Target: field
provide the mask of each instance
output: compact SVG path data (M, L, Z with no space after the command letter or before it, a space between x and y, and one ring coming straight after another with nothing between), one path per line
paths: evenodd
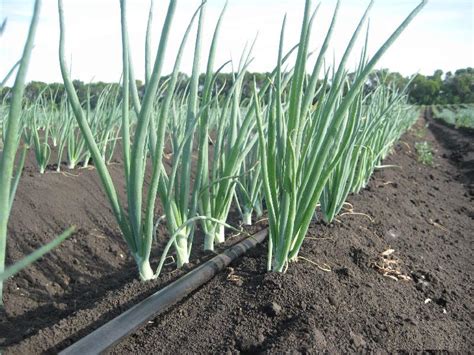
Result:
M431 120L424 139L431 143L435 152L435 167L424 166L417 161L414 144L421 139L413 131L404 136L384 163L401 167L378 171L363 192L348 199L357 214L340 215L332 224L313 223L301 253L305 260L291 266L286 274L265 273L266 246L258 247L172 309L114 348L112 353L153 351L157 346L170 351L266 351L273 352L294 350L303 351L326 350L332 351L440 349L466 351L472 347L470 316L472 305L467 285L472 284L472 251L470 246L473 227L473 170L469 163L473 155L472 134L450 128ZM54 352L65 347L185 272L168 269L159 280L143 284L138 281L133 263L121 238L94 171L85 169L69 174L49 172L41 176L30 153L18 191L11 219L10 256L23 255L49 240L53 231L59 232L74 220L80 231L45 258L7 282L5 294L7 318L1 323L2 345L10 353ZM398 281L383 275L377 267L383 251L394 248L395 268L412 280ZM189 269L210 256L197 252ZM113 169L119 171L121 162L116 160ZM416 127L423 130L425 121L421 120ZM281 307L273 310L272 302Z
M434 117L443 121L453 126L457 127L474 128L474 105L449 105L443 106L437 105L432 107L433 115Z
M203 0L190 16L179 46L170 54L169 42L176 42L175 16L179 0L169 0L154 54L154 1L150 1L145 37L143 82L135 76L133 41L129 36L127 0L120 0L121 78L118 83L93 82L88 84L73 79L67 51L70 2L57 1L59 70L62 83L25 82L43 1L36 0L22 56L0 83L0 350L6 354L29 353L214 353L359 352L441 350L466 352L472 348L471 292L474 179L472 105L418 106L414 102L424 86L441 87L442 71L425 81L419 74L409 78L377 68L381 59L428 3L421 0L374 50L369 47L369 14L374 2L369 3L347 42L340 58L330 63L331 42L342 4L338 1L325 31L319 33L323 44L313 51L313 29L319 9L311 0L305 0L297 44L287 48L288 17L283 17L271 71L251 74L255 41L244 48L239 59L217 64L227 5L208 18L206 9L217 7ZM471 102L471 93L449 82L468 82L473 73L469 68L444 76L456 95L445 94L455 102ZM192 59L191 74L182 73L183 59ZM165 73L165 64L175 55L171 72ZM421 99L439 100L433 95L422 95ZM12 87L5 86L13 76Z

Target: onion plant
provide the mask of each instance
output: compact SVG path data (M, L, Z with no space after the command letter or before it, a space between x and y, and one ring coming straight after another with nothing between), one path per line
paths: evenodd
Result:
M399 91L383 83L372 93L365 95L361 92L358 99L352 104L357 106L349 110L349 114L355 113L359 116L357 129L354 134L355 141L343 154L340 160L330 175L321 196L321 210L325 221L330 222L341 209L349 193L357 192L367 184L370 177L375 169L380 163L396 140L414 123L413 118L405 108L409 107L405 90Z
M240 213L243 225L252 225L252 215L255 212L257 218L263 216L263 196L261 170L260 160L259 156L258 145L254 145L245 159L242 165L240 175L237 180L236 193L235 192L236 205Z
M204 246L205 250L214 250L214 245L224 242L224 228L235 193L235 189L245 158L257 141L257 136L253 131L256 123L254 110L249 110L244 114L241 109L241 93L244 76L247 68L251 61L250 56L252 49L244 52L231 89L221 108L217 107L212 112L208 110L204 112L199 128L199 151L196 183L200 188L198 199L200 215L209 217L201 221L205 235ZM209 160L209 117L212 113L217 115L217 124L214 128L216 132L211 160ZM204 97L210 95L211 83L206 82L204 86Z
M72 109L66 96L60 99L59 106L51 105L44 114L48 117L47 123L52 144L57 148L57 171L60 172L64 150L67 150L67 165L69 169L75 169L78 163L82 163L83 167L87 167L91 159L91 154L75 119ZM113 84L105 88L98 96L95 108L91 109L91 97L88 93L87 100L83 106L86 106L86 116L92 132L96 140L103 159L108 164L112 158L119 137L121 124L120 109L120 105L118 105L118 91L113 91ZM25 131L29 128L25 126Z
M385 85L380 85L375 92L368 97L369 103L363 106L365 120L362 122L364 127L361 133L353 159L357 159L354 167L355 171L350 182L351 188L351 192L358 192L366 186L373 171L380 166L381 161L387 156L393 145L408 128L415 122L418 117L417 111L407 105L407 99L405 91L400 92Z
M38 125L38 119L36 114L35 114L32 121L32 127L31 127L33 139L33 147L40 174L44 174L50 158L51 154L51 149L48 142L50 129L49 121L46 121L42 129Z
M115 188L87 118L86 114L81 106L69 75L64 53L65 27L62 1L58 0L60 20L60 58L61 70L66 90L77 121L91 154L118 223L125 239L138 266L141 279L148 280L157 277L163 265L164 258L170 247L174 245L178 258L178 265L186 263L188 259L189 228L198 218L193 212L189 213L189 202L193 131L202 111L206 106L198 108L198 76L203 18L204 2L193 17L184 38L176 60L176 64L159 109L156 128L152 118L172 23L178 0L170 0L153 68L146 80L144 98L140 100L133 76L133 67L130 54L127 27L127 11L126 0L121 0L122 56L123 69L122 80L122 117L121 128L124 169L127 197L127 211L119 199ZM199 13L199 19L194 56L193 74L187 104L184 138L180 144L179 152L172 157L179 162L175 166L172 178L166 175L162 160L167 124L172 107L180 63L186 41L194 19ZM149 260L152 246L155 214L155 204L158 191L164 201L167 223L173 225L171 237L155 273L152 269ZM148 161L151 166L151 180L144 194L144 172ZM130 119L130 104L137 115L135 131L132 137ZM180 183L175 183L178 169ZM183 233L188 236L182 239ZM150 60L147 56L147 66Z
M208 59L207 70L204 76L204 82L201 100L198 101L199 81L200 40L202 29L205 5L203 1L200 11L192 75L189 86L184 95L173 100L168 96L161 109L162 114L170 116L170 139L172 152L171 171L168 175L164 168L159 187L159 193L165 212L166 224L170 234L176 234L176 239L172 241L176 252L178 267L188 262L194 235L194 222L201 221L205 234L205 249L214 250L215 233L223 233L223 228L226 224L227 215L233 192L224 187L233 177L233 171L229 169L238 160L231 157L227 170L223 169L224 164L219 159L228 151L221 153L228 120L226 109L221 109L217 93L213 95L213 85L216 76L213 72L213 66L219 32L224 12L222 12L215 29ZM216 141L212 163L209 163L209 124L213 119L213 114L220 115L219 119L223 123L216 129L219 137ZM179 50L174 71L169 83L170 90L175 90L179 74L179 65L182 55L182 51L192 23L191 21ZM196 173L192 182L193 153L194 139L197 134L197 162ZM231 91L241 83L241 74L233 85ZM229 134L229 139L236 136ZM218 242L223 241L223 235ZM227 102L226 108L231 104Z
M311 29L317 12L311 12L311 0L306 0L302 29L295 68L291 73L284 73L282 66L282 51L284 40L285 20L282 27L275 85L271 89L268 99L269 103L265 108L255 90L254 99L258 125L261 162L265 200L268 211L270 231L268 257L268 269L280 272L284 271L290 261L296 261L316 207L328 179L344 153L355 141L354 137L360 116L350 112L363 89L365 81L377 62L424 6L427 1L422 1L408 16L367 63L362 63L349 88L345 90L348 78L346 64L358 37L364 25L373 2L367 8L350 40L339 65L329 81L329 72L325 73L322 86L318 91L318 81L337 16L339 6L338 2L327 34L309 78L305 74L308 59ZM284 77L291 75L288 100L284 94Z
M357 158L360 153L361 147L357 143L357 139L361 133L360 128L354 127L353 137L356 140L351 144L349 144L343 152L339 161L334 167L327 181L321 196L321 210L325 221L330 222L341 209L348 195L351 191L351 183L353 175L359 172L356 168ZM362 104L362 95L359 95L359 99L355 101L348 114L351 115L358 115L354 119L358 126L363 120L361 108Z
M120 126L120 106L117 102L119 92L118 91L114 93L112 90L113 86L108 86L98 96L96 104L94 109L91 108L91 100L90 89L88 92L86 106L86 114L89 125L97 143L99 149L102 153L102 157L106 162L109 161L115 149L116 139ZM91 158L91 152L87 149L82 157L83 167L87 167Z
M6 125L8 113L8 107L5 102L5 98L4 98L3 102L0 106L0 150L3 146L5 138L6 126Z
M70 132L74 127L75 120L73 114L66 96L61 99L59 106L59 110L57 111L56 124L55 124L57 131L57 166L56 171L60 173L62 161L63 154L67 144Z
M247 131L249 144L244 148L240 148L243 153L243 159L241 162L240 175L236 176L235 199L237 209L240 213L241 217L241 221L243 225L252 225L252 215L255 211L256 217L262 217L264 208L263 181L261 174L261 169L259 149L258 144L253 144L258 137L258 131L256 126L252 125L253 129ZM275 80L278 70L275 70L268 75L267 82L259 89L258 94L259 98L264 99ZM247 103L241 102L240 116L247 117L254 114L255 110L254 108L255 102L251 101ZM295 45L282 59L282 64L286 63L293 52L299 45ZM286 88L290 78L289 76L282 82L282 88Z
M72 121L67 134L67 142L66 146L67 156L67 169L75 169L78 163L82 162L87 158L88 152L86 143L85 138L81 131L78 128L76 122Z
M119 91L114 89L112 85L105 88L104 91L99 94L96 105L94 109L91 127L95 130L95 134L99 149L102 153L103 160L108 164L112 158L117 142L119 139L121 125L120 108L118 100Z
M0 306L3 306L3 281L8 277L12 275L28 265L49 251L73 232L71 228L54 241L37 250L32 257L28 257L22 260L19 264L15 264L12 269L5 270L7 235L7 230L8 222L14 198L21 174L26 155L26 147L23 151L20 158L16 173L14 173L15 158L21 138L21 121L22 101L25 85L25 80L33 46L34 39L39 19L41 4L41 0L35 0L34 10L22 56L18 69L13 88L5 130L4 144L0 153Z
M197 205L191 194L196 195L196 187L200 186L195 183L193 192L191 193L191 180L193 140L197 123L200 116L198 104L199 74L201 43L205 5L203 3L193 16L186 30L180 45L172 74L168 85L168 94L159 111L160 122L164 123L165 119L170 119L171 128L170 133L170 139L172 151L171 172L167 174L163 165L158 188L159 195L162 202L166 218L166 225L170 234L176 236L172 242L176 255L178 268L188 263L192 245L194 229L193 223L197 215ZM189 88L189 93L180 98L174 96L179 77L179 70L185 46L194 22L198 14L199 16L194 55L193 68ZM162 136L157 138L162 142L166 137Z
M53 121L50 115L49 105L44 101L43 94L46 89L40 93L33 103L24 109L22 113L22 121L24 142L28 147L32 147L34 151L36 160L40 173L44 174L50 158L51 152L49 141L51 125Z
M41 1L37 0L35 3L35 7L21 61L14 84L5 133L4 144L0 157L0 272L4 271L5 267L7 232L7 227L12 203L23 165L24 159L21 160L16 172L17 178L12 179L14 171L15 157L21 136L20 131L20 122L22 98L24 93L26 73L30 58L39 17ZM3 295L3 282L0 282L0 302L3 306L2 293Z
M2 80L0 83L0 89L4 87L10 78L14 73L15 71L19 66L21 62L21 60L17 62L10 68L10 69L6 75ZM1 35L3 32L0 33L0 34Z
M40 93L38 98L42 110L42 114L45 119L49 124L49 136L51 143L53 147L57 147L60 138L61 126L62 121L56 102L59 90L54 91L48 87ZM48 91L47 100L43 95L47 90Z
M81 106L68 72L65 57L65 25L62 0L58 0L58 6L60 21L60 37L59 54L61 70L68 97L78 124L87 144L106 193L123 236L137 264L141 280L149 280L155 277L149 261L151 251L154 213L157 188L161 173L161 159L163 148L163 142L159 140L154 148L152 166L152 181L146 195L146 206L144 218L142 218L144 173L146 162L146 138L152 109L158 87L164 61L170 30L176 7L177 1L171 0L163 27L154 65L137 118L137 125L133 142L131 142L129 113L130 95L130 67L129 48L127 28L127 0L121 0L120 4L121 10L123 79L122 88L122 128L124 171L127 194L128 212L124 207L118 196L114 185L98 145L92 132L84 110ZM165 125L161 124L158 136L162 136Z

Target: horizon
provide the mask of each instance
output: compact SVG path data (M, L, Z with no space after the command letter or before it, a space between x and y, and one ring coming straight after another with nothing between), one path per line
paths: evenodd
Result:
M377 65L375 69L388 69L406 76L415 74L432 75L438 68L444 73L474 66L473 5L470 0L456 0L448 3L440 0L432 0ZM66 38L66 48L73 78L85 82L118 82L122 71L120 21L118 0L70 0L65 2ZM287 49L298 41L304 1L274 0L259 0L258 5L248 0L230 0L222 27L216 60L216 67L230 59L237 62L246 42L250 45L258 31L258 37L253 53L254 61L248 71L263 73L272 70L276 63L280 29L283 16L287 14L285 45ZM39 81L47 83L62 82L57 52L59 39L59 28L56 1L48 0L43 3L39 25L27 81ZM4 77L21 55L33 7L33 0L2 0L0 7L0 21L7 17L7 26L0 40L0 76ZM374 52L419 2L418 0L404 0L393 2L376 2L370 14L369 55ZM144 80L144 39L149 6L149 0L136 0L128 6L129 35L137 80ZM331 46L326 59L337 63L355 27L369 1L347 0L342 3ZM176 51L187 23L201 1L191 0L192 6L183 6L183 2L178 3L166 57L163 76L171 71ZM310 48L317 50L321 44L332 15L335 1L323 1L315 22ZM204 25L203 56L205 58L217 19L225 1L219 0L208 0L206 21ZM155 2L152 48L156 49L161 27L168 2ZM361 37L348 65L351 69L355 67L363 40ZM189 55L183 62L180 72L189 74L193 59ZM188 54L193 44L190 39L187 50Z

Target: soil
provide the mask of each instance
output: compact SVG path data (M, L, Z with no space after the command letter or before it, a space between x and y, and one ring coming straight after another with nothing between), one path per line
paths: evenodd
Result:
M266 244L254 249L170 310L154 319L143 329L123 340L109 353L237 353L395 351L440 350L467 352L474 348L472 336L472 297L474 209L474 132L466 130L456 130L427 116L428 121L420 120L414 129L404 135L384 164L398 166L377 171L364 191L349 198L347 210L332 224L314 223L304 244L299 261L290 265L286 274L266 273ZM136 279L137 271L127 252L94 170L81 169L59 174L50 171L40 177L34 165L34 156L30 154L16 197L9 226L8 261L12 262L48 241L71 224L75 224L79 231L50 254L6 283L5 314L0 315L0 345L6 354L31 353L56 353L187 271L174 271L170 264L158 281L142 283ZM418 162L414 144L421 141L429 141L434 150L434 166L425 166ZM123 198L122 167L118 160L111 166L112 176L119 184L119 193ZM192 267L211 257L195 249Z

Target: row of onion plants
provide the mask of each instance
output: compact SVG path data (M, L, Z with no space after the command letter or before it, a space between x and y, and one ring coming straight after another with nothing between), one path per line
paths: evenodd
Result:
M377 62L423 7L425 0L413 11L371 58L367 58L368 34L365 39L359 66L353 76L348 74L347 63L372 7L372 1L355 30L337 68L326 67L325 56L335 27L339 5L339 1L310 76L306 74L310 50L312 27L318 11L311 11L311 1L307 0L299 44L287 53L283 52L286 19L283 23L276 68L268 77L268 83L254 92L252 99L246 102L241 99L243 78L252 59L251 49L245 50L234 74L231 90L223 99L215 82L216 76L228 63L216 69L214 63L224 11L218 19L209 51L202 90L199 89L206 4L204 0L191 19L180 44L172 74L166 82L159 85L177 1L170 1L153 67L150 52L152 6L147 26L145 62L145 95L141 98L136 87L127 26L127 1L121 0L122 55L121 134L127 201L120 201L101 152L99 139L93 132L93 122L79 101L71 81L65 59L65 24L62 1L58 0L60 19L60 64L68 99L88 150L94 162L122 233L138 266L142 280L157 278L169 249L174 248L179 268L189 261L196 225L200 224L205 235L204 248L210 250L223 241L229 212L234 200L245 224L252 224L252 212L261 215L266 205L270 228L268 269L283 272L290 261L296 260L317 205L321 202L325 220L331 220L340 209L348 194L364 187L374 169L387 154L391 146L412 121L406 114L404 95L383 86L369 96L364 94L364 83ZM195 26L196 30L191 78L184 93L177 93L181 60L188 40ZM169 238L158 266L152 270L150 256L158 224L166 223ZM147 164L151 171L151 181L145 187L144 174ZM296 63L286 71L293 50L297 50ZM165 214L159 217L156 206L158 196ZM167 141L171 151L165 155L164 150Z
M252 60L252 47L244 51L234 74L231 90L222 98L215 77L228 63L216 69L214 64L220 28L224 20L224 10L218 20L209 51L202 90L199 86L206 4L204 0L190 20L180 45L172 74L165 83L161 83L163 65L178 0L170 0L153 66L150 52L152 5L147 26L145 62L146 75L144 95L140 97L136 86L127 26L127 1L121 0L122 56L123 65L121 99L118 105L118 93L107 90L98 98L96 107L91 109L89 95L86 103L79 102L65 59L65 24L62 0L58 0L60 20L60 63L67 96L58 107L40 99L23 113L23 140L33 146L41 173L46 169L51 153L50 143L58 148L58 170L63 150L67 148L68 164L71 169L81 161L85 167L92 158L123 236L137 264L142 281L157 278L171 247L176 254L178 268L188 263L198 222L204 233L204 249L211 250L224 239L228 216L234 200L244 224L252 224L252 213L261 216L266 208L270 227L268 269L280 272L285 270L289 262L296 259L317 206L320 202L324 217L329 222L338 213L348 194L359 191L399 137L413 122L415 116L408 114L404 92L398 92L383 85L373 93L366 95L363 90L365 80L380 58L422 8L425 0L414 10L371 59L367 58L367 35L358 67L353 76L349 75L346 65L371 8L372 2L358 25L338 66L333 68L325 68L325 57L337 19L339 2L310 76L305 73L310 55L311 31L318 11L311 11L311 1L307 0L299 44L287 53L283 52L286 18L283 23L276 67L263 87L255 88L251 101L243 101L241 95L244 76ZM4 145L1 164L12 163L21 135L21 99L24 83L14 87L9 116L3 125ZM123 173L126 185L126 201L120 201L107 166L118 138L122 140ZM184 93L177 93L182 56L195 26L193 73ZM156 269L151 267L150 257L158 223L166 223L168 240ZM20 174L1 191L9 211ZM10 179L12 169L2 167L3 178ZM144 182L147 165L152 174L148 185ZM157 214L157 198L163 206L164 216ZM296 62L292 67L289 60L296 49ZM23 59L18 69L24 80ZM169 154L163 154L167 142L170 149Z
M235 73L230 92L222 99L215 84L216 76L225 66L215 69L215 55L218 48L219 31L223 22L225 7L218 19L207 58L203 89L199 88L206 3L204 0L190 20L177 53L173 71L165 84L160 85L161 74L177 2L170 1L152 71L146 69L145 93L142 99L138 94L128 38L127 19L127 1L121 0L122 56L123 70L122 77L121 126L122 152L127 198L126 204L120 201L106 165L99 157L98 141L92 132L91 125L72 85L64 55L65 37L65 21L62 1L58 1L60 18L60 57L61 69L68 98L123 235L138 266L140 275L143 280L155 279L160 273L166 256L172 247L175 251L178 267L188 264L197 223L202 227L205 235L204 246L205 250L214 250L215 245L224 242L224 227L234 228L226 223L240 175L248 173L242 169L247 155L257 144L255 110L242 110L241 95L244 76L251 61L252 48L245 50ZM181 62L185 48L194 27L196 27L192 73L186 92L177 94ZM150 255L158 224L165 222L170 239L163 251L163 255L155 270L150 266ZM144 172L148 165L152 175L147 187L144 182ZM164 211L164 216L157 215L156 201L158 196ZM169 159L163 159L164 147L168 141L170 146ZM150 10L146 42L149 43L152 14ZM147 68L151 62L148 44L145 55ZM135 125L131 125L130 112L136 116Z
M23 142L34 151L37 165L40 173L44 173L51 162L52 150L56 151L56 171L60 172L63 162L64 154L66 159L66 165L68 169L75 169L79 164L83 167L88 167L91 159L91 153L88 149L83 135L80 131L69 103L66 96L62 97L56 105L56 94L43 95L42 91L38 96L33 104L23 109L22 114ZM91 97L89 92L86 101L81 104L85 109L86 116L94 136L102 153L102 159L110 163L119 139L121 121L120 116L120 111L117 105L118 93L111 84L99 94L94 108L91 108Z
M15 172L15 161L18 149L21 139L21 126L22 102L25 86L25 80L30 59L37 27L38 26L41 4L41 0L35 0L34 11L21 59L7 75L0 86L0 90L10 76L14 75L14 70L17 69L16 75L9 105L7 118L2 124L2 139L3 143L0 149L0 307L3 307L3 281L41 257L55 247L73 233L73 228L69 229L49 243L38 249L31 254L9 267L5 268L6 256L6 249L8 232L7 227L15 195L19 182L26 155L26 147L22 149L18 163Z
M140 96L136 83L127 26L127 0L120 0L122 51L121 93L108 87L98 96L96 106L92 109L90 94L85 102L80 102L71 79L65 56L66 35L63 2L59 0L60 34L59 54L61 71L67 95L57 104L46 101L41 94L33 105L22 110L21 97L41 1L37 0L30 31L8 106L8 118L2 117L2 145L0 166L0 281L37 259L71 234L71 230L5 271L5 249L8 218L26 154L26 147L21 155L16 175L12 178L16 152L21 139L34 150L40 173L44 172L50 160L52 147L58 151L58 172L65 150L69 169L93 162L123 236L137 265L141 279L145 281L158 277L168 254L173 249L178 268L189 262L197 225L204 231L204 250L214 250L215 246L225 241L225 228L236 229L227 222L232 206L241 214L242 224L248 225L267 212L269 222L268 269L282 273L297 257L318 204L327 223L336 216L349 194L359 192L399 138L416 120L417 112L408 107L405 93L382 83L373 93L364 93L364 82L379 60L427 2L422 1L370 59L368 55L368 29L356 72L350 75L346 65L368 18L371 2L356 28L338 65L331 67L325 61L340 6L338 2L324 41L309 75L307 71L311 55L311 36L318 9L313 11L311 0L306 1L299 44L284 53L286 18L283 22L276 66L263 86L254 88L251 100L242 100L244 77L251 62L253 45L245 49L238 64L228 62L218 68L215 64L220 29L225 20L225 7L217 21L200 86L203 58L202 39L206 30L206 0L202 2L190 19L180 44L172 73L165 81L161 78L178 1L170 0L154 60L150 49L153 15L153 0L150 7L145 42L145 93ZM126 194L125 201L121 201L107 166L120 139ZM181 62L188 43L195 33L192 74L184 92L179 90ZM166 225L167 239L159 262L152 268L150 256L160 222ZM224 96L216 82L217 75L228 66L232 66L233 78L230 89ZM145 181L145 171L152 172L149 180ZM158 213L158 199L161 203L163 214ZM290 62L296 52L295 63Z
M427 1L423 1L409 15L370 59L366 59L368 36L366 36L360 63L354 75L350 78L346 65L366 21L373 1L369 5L353 34L338 66L321 72L324 66L324 59L336 21L339 8L338 2L328 31L309 78L305 75L310 49L311 30L318 10L311 11L311 1L307 0L306 4L297 57L295 66L291 72L284 72L282 63L285 28L285 20L282 27L277 66L278 73L267 97L268 106L262 103L255 88L254 106L257 117L259 134L260 156L265 202L268 212L270 232L268 247L268 270L283 272L291 261L296 261L321 196L331 176L341 179L334 171L346 153L350 154L354 148L363 120L364 84L368 76L379 60L423 7ZM317 84L322 73L322 84ZM390 143L383 141L384 147ZM372 154L381 154L377 150Z
M405 90L399 91L395 88L388 85L380 85L375 91L364 97L360 96L352 105L351 112L360 116L354 137L354 142L343 153L340 160L335 166L328 179L322 193L320 202L323 219L327 222L331 222L340 211L350 193L357 193L362 189L366 187L372 174L389 152L392 146L399 138L416 120L419 114L418 110L407 105L408 100Z

